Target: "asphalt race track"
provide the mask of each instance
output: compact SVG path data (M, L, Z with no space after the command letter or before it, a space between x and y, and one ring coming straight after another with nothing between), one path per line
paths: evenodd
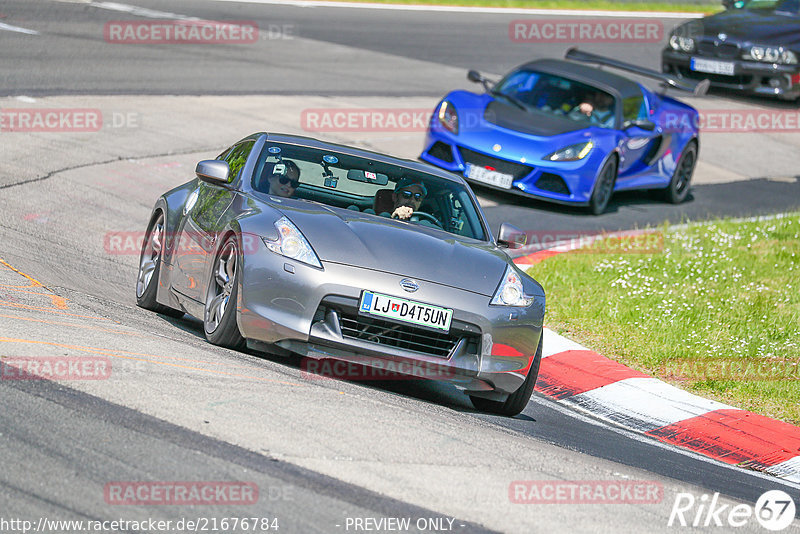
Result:
M315 130L303 117L308 110L359 109L429 110L451 88L475 89L464 79L468 67L495 75L529 59L563 55L564 43L535 45L510 42L507 23L524 15L372 10L194 0L165 2L137 0L125 5L107 2L6 0L0 6L0 109L85 109L98 111L102 122L95 131L15 132L0 128L0 357L89 356L106 359L111 371L103 380L46 381L0 380L0 531L23 531L1 521L29 520L42 531L80 531L74 526L39 524L38 520L172 520L170 529L128 524L112 531L195 531L185 521L206 522L228 518L257 518L279 532L401 531L390 519L410 518L410 531L455 532L648 532L675 531L667 523L679 493L719 498L720 505L753 504L766 490L781 489L798 498L800 486L718 463L632 435L535 395L525 412L512 420L476 413L454 388L430 382L394 381L356 383L318 379L303 373L298 360L224 350L204 342L201 322L189 318L174 320L146 312L133 305L138 249L111 240L143 231L156 196L192 177L194 165L251 132L266 130L312 135L415 158L421 149L424 131ZM800 207L800 179L797 168L800 132L709 133L701 137L701 156L690 203L675 207L634 192L617 196L603 217L478 189L492 228L507 220L522 228L565 232L621 229L717 215L744 216L782 212ZM102 30L108 21L161 19L171 16L256 22L261 31L255 44L134 45L107 43ZM518 481L644 483L661 488L659 500L634 504L520 504L512 501L511 483ZM129 482L165 483L240 484L259 490L254 502L226 498L187 504L119 504L108 491ZM787 111L797 105L718 95L688 100L701 109ZM611 43L584 47L655 68L661 44L631 46ZM763 531L755 520L736 531ZM667 30L680 20L663 19Z

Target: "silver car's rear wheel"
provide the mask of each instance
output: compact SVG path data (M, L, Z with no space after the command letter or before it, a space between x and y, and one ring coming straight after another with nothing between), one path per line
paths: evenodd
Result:
M156 298L164 246L165 227L163 214L159 211L153 219L147 231L140 255L138 275L137 276L136 291L137 305L146 309L174 317L179 317L183 315L182 311L173 309L158 303Z
M236 349L241 348L244 344L244 340L239 332L236 317L236 310L238 294L239 253L237 238L231 234L223 244L215 260L206 296L204 316L204 328L207 339L214 344Z

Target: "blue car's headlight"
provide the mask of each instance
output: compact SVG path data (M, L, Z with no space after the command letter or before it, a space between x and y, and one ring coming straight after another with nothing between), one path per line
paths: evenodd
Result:
M593 143L591 140L586 142L573 145L561 149L546 156L544 159L551 161L575 161L580 160L587 156L593 147Z
M446 100L441 103L438 112L438 119L443 128L454 134L458 134L459 126L458 115L454 106Z
M507 266L503 279L490 302L491 305L506 306L526 307L532 304L534 297L525 295L523 285L520 278L511 266Z
M275 240L270 240L266 238L262 238L267 248L276 253L296 260L318 268L323 268L313 249L306 239L293 223L289 219L284 216L274 223L278 233L278 238Z

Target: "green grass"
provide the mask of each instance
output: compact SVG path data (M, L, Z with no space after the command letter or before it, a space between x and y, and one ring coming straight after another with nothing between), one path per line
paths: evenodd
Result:
M678 229L664 228L663 252L618 254L576 253L560 254L532 267L529 272L544 286L547 294L547 326L609 357L700 395L765 415L800 425L800 214L792 214L771 220L755 222L714 221Z
M443 5L478 7L496 7L517 8L599 10L684 12L707 13L713 13L723 10L720 2L711 3L654 1L643 0L637 1L588 0L346 0L349 1L379 3L405 4Z

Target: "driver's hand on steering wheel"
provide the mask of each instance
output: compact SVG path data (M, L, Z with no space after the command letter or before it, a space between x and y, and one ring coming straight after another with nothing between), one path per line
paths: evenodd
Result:
M413 209L408 206L401 206L396 208L392 214L390 218L395 218L403 220L409 219L413 213Z

